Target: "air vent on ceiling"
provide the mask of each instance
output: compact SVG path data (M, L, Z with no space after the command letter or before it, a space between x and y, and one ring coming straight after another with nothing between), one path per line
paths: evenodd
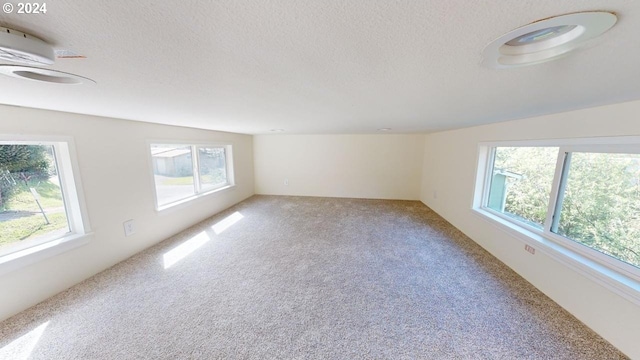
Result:
M37 65L51 65L55 62L54 50L51 46L42 40L31 35L8 28L0 27L0 60L10 61L24 64Z

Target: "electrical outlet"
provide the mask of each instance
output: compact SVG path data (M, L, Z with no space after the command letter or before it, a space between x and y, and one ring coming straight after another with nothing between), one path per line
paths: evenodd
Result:
M530 253L533 254L535 254L535 248L532 247L528 245L525 245L525 250Z
M433 191L433 199L437 199L438 197L437 191Z
M290 179L286 178L284 180L284 185L287 186L289 185L289 180Z
M126 221L123 223L125 236L129 236L135 234L134 220L132 219L127 221Z

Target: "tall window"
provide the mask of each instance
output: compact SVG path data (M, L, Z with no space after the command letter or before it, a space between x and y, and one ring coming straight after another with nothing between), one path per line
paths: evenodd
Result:
M157 208L164 208L191 198L232 185L232 172L230 164L231 145L203 146L199 145L151 144L150 148L157 202Z
M84 233L85 229L80 211L77 191L67 142L0 141L0 258L64 238Z
M640 148L635 145L573 145L569 146L501 146L489 147L481 209L533 231L602 263L640 279Z

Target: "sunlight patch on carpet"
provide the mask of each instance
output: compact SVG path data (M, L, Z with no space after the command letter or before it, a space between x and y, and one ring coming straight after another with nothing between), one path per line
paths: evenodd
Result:
M230 227L236 223L244 217L241 213L237 212L234 212L234 213L212 226L212 228L217 235L220 234Z
M191 238L163 255L164 265L164 269L167 269L186 257L193 252L203 245L211 239L206 232L200 232L200 233Z
M37 344L49 323L49 320L29 332L13 341L7 345L0 349L0 359L4 359L25 360L29 358L33 350Z
M211 240L211 236L207 232L203 231L171 250L163 255L164 269L167 269L183 259L206 243ZM244 217L241 213L235 211L234 213L213 225L211 228L216 235L220 234L236 223Z

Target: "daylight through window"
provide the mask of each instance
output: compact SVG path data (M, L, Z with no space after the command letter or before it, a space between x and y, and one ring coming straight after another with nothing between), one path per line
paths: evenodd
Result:
M230 157L231 147L227 145L210 146L165 144L151 144L150 147L157 203L158 208L180 202L187 199L231 185Z
M640 276L640 203L640 150L633 146L604 146L600 145L586 146L499 146L490 148L482 204L482 208L506 220L525 227L602 263Z
M565 154L565 172L556 207L558 211L551 226L551 231L627 263L640 267L640 154L619 154L572 152Z
M515 219L524 222L537 228L542 229L546 216L557 157L558 147L500 147L495 149L494 164L490 182L489 196L487 206L492 209Z
M0 257L74 234L82 234L84 230L78 204L78 196L75 188L67 144L60 142L56 142L0 141Z

